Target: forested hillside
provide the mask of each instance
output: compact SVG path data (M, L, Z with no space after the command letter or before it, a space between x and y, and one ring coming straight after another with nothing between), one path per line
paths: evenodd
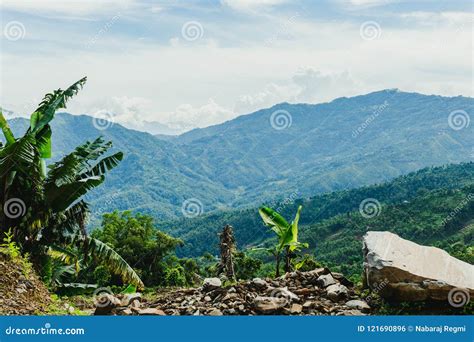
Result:
M299 199L269 204L280 212L284 217L291 218L299 205L303 206L300 222L301 241L305 241L311 244L307 252L315 255L317 259L349 274L360 272L362 256L360 238L368 230L386 230L395 232L405 238L421 243L439 246L472 263L472 249L468 252L467 247L473 244L474 196L474 162L424 169L398 178L388 183L326 194L307 199ZM217 253L217 244L210 245L208 241L216 241L215 235L226 224L231 224L235 230L237 242L240 248L248 248L266 245L272 234L263 224L256 208L223 212L190 219L185 219L160 224L159 227L184 239L185 244L179 251L185 256L197 256L206 252ZM375 199L381 206L375 205L373 214L369 211L369 218L363 216L359 210L361 203L366 199ZM449 217L452 212L456 213L455 219Z

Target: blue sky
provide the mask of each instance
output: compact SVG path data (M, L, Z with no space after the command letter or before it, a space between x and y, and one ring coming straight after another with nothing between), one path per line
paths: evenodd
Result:
M66 86L86 74L90 79L84 90L71 104L69 111L99 116L111 116L116 122L146 130L146 121L158 121L180 129L207 126L284 101L316 103L388 88L454 96L459 95L472 96L473 19L471 1L423 1L363 0L307 1L272 0L156 1L131 0L111 1L3 0L1 6L2 33L1 42L2 71L0 104L20 116L32 111L44 93L56 88Z

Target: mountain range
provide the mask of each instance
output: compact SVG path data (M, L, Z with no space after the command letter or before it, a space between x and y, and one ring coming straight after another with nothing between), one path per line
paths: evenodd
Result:
M91 193L88 198L95 216L114 210L130 210L150 214L159 220L172 220L188 215L206 214L219 209L224 210L254 206L269 200L279 201L288 197L300 198L382 182L424 167L474 160L474 131L468 120L474 108L474 99L466 97L446 97L403 92L391 89L349 98L340 98L328 103L316 104L295 104L283 103L213 126L188 132L171 139L129 129L117 124L109 123L102 128L90 116L59 113L52 123L54 161L78 145L101 135L114 142L114 149L124 151L125 157L121 165L110 173L104 185ZM14 134L23 133L29 122L25 119L17 118L9 120ZM453 121L452 113L463 115L466 120L461 128L458 121ZM186 203L192 203L194 207L187 213Z

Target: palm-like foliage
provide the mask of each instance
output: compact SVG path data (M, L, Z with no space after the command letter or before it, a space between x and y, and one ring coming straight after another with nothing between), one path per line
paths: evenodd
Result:
M285 270L286 272L290 271L291 265L291 257L294 252L303 248L307 248L309 244L298 242L298 223L302 206L299 206L294 219L290 224L276 211L268 207L262 207L259 209L259 213L265 225L271 228L275 233L278 239L278 243L272 251L276 259L276 276L279 277L280 259L281 251L286 251L285 255L286 257Z
M99 241L88 237L84 226L89 211L87 204L80 198L86 193L104 182L106 173L118 165L124 155L120 152L104 157L103 156L112 146L112 142L106 142L100 137L93 141L83 144L57 162L50 165L47 173L44 158L51 158L51 128L49 124L54 117L56 110L66 107L66 103L84 84L87 78L83 78L65 90L59 89L45 96L39 106L31 116L31 123L26 133L20 138L15 138L0 111L0 127L6 139L5 146L0 147L0 204L0 233L11 228L16 242L33 256L45 255L49 246L74 243L82 246L84 252L106 260L112 271L121 275L124 281L132 283L141 288L143 284L132 268L113 250Z

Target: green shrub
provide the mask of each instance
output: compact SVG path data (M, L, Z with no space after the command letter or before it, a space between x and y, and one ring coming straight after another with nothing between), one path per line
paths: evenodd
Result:
M100 265L94 269L93 274L94 281L100 286L104 286L109 284L112 276L108 268L109 267L103 266L105 265Z
M3 242L0 246L0 252L6 255L14 262L20 265L23 275L27 278L29 277L32 271L32 265L29 259L29 254L27 253L22 257L19 246L13 241L13 235L10 230L7 232L5 232L5 237L3 238Z
M186 278L184 274L184 268L181 266L177 266L175 267L166 269L165 272L165 282L167 286L185 286L186 284Z
M235 270L237 279L251 279L256 277L262 265L262 261L259 260L247 255L243 252L236 252L234 255Z

